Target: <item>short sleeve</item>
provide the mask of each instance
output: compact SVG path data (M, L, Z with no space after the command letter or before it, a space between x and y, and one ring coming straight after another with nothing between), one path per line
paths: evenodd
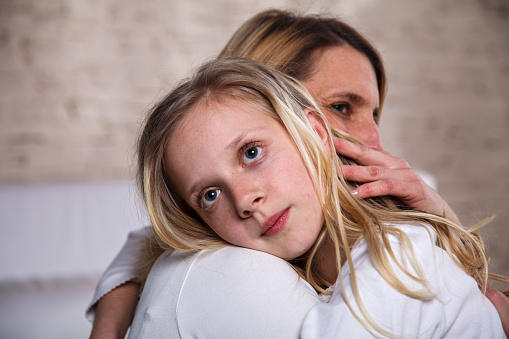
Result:
M95 314L95 305L102 297L119 286L129 281L141 282L136 272L136 265L142 254L142 247L145 242L144 239L150 236L152 233L151 227L143 227L145 228L130 232L124 245L120 251L101 277L96 287L96 289L91 302L87 308L86 312L86 316L89 321L93 322Z

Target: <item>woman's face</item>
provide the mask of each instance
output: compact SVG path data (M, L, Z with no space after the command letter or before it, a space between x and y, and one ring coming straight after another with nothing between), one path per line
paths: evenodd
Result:
M305 253L315 241L323 224L323 213L308 172L296 147L284 128L273 118L254 106L232 99L226 99L220 103L208 101L199 105L188 112L168 141L165 152L166 171L179 196L223 239L232 244L269 253L285 259L293 259Z
M368 147L378 150L383 150L377 124L379 112L379 95L376 75L368 58L361 53L349 46L341 46L328 48L319 52L315 57L314 72L311 77L303 82L319 105L331 125L364 141Z

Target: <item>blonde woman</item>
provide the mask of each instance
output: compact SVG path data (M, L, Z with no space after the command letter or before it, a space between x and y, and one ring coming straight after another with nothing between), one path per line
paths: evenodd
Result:
M219 57L231 55L247 57L267 64L301 80L313 95L332 126L354 135L371 148L361 146L339 139L334 139L337 152L355 160L364 166L342 166L344 178L360 181L365 183L354 190L360 198L384 195L396 196L414 209L443 216L456 223L460 223L453 211L433 189L427 185L405 161L383 152L377 125L379 121L386 90L386 79L382 61L375 48L353 28L334 18L300 15L282 11L273 10L260 13L245 23L231 38ZM87 312L90 320L96 312L92 336L110 334L121 337L129 327L136 302L141 277L135 268L145 250L138 247L151 232L146 229L131 233L127 243L102 278ZM509 302L488 285L488 298L496 300L502 315L509 309ZM503 319L508 320L507 314Z
M487 263L482 242L477 235L441 217L421 212L411 211L388 197L360 199L354 195L341 174L339 159L336 155L329 125L310 95L291 78L249 59L223 58L205 64L188 80L181 83L150 111L138 144L138 179L154 230L163 246L171 250L167 257L161 257L148 278L129 335L134 338L167 336L166 327L175 328L180 337L238 337L226 331L236 322L223 323L224 308L201 298L202 308L216 308L204 324L197 323L191 330L180 321L190 310L181 307L197 295L185 294L173 285L158 285L164 278L157 272L159 262L189 261L200 264L198 257L212 255L223 247L233 245L267 253L285 260L320 294L333 293L329 303L315 305L306 315L300 335L304 338L372 337L429 338L487 337L505 338L501 322L496 310L479 289L486 287ZM266 333L266 322L254 322L249 337L259 337ZM189 265L172 271L185 281L194 268ZM235 312L249 315L253 305L245 304ZM257 294L256 286L251 292Z

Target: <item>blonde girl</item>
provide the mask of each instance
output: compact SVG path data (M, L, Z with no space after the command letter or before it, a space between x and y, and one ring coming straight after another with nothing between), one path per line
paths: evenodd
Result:
M353 335L357 336L450 337L463 333L503 337L504 333L497 312L477 288L486 286L487 266L483 244L477 235L437 216L409 210L406 206L397 206L390 198L358 199L342 177L339 159L335 154L330 127L311 96L294 80L265 66L246 59L226 58L205 64L189 79L179 85L151 110L139 141L138 178L154 229L163 246L173 250L193 251L218 248L231 244L266 252L287 260L316 291L327 294L334 288L330 309L314 308L304 323L302 337ZM368 285L392 292L392 305L384 305L385 295L363 298L365 284L357 279L366 270L377 275ZM422 326L407 328L403 323L406 316ZM444 317L428 319L425 314L440 312ZM352 322L333 315L346 313L352 316ZM465 287L456 295L452 289L453 284ZM335 131L339 135L355 142L354 138ZM330 315L324 324L323 312Z

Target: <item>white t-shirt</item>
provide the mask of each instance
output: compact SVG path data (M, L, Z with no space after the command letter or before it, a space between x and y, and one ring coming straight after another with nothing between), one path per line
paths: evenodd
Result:
M324 304L308 283L299 278L295 271L284 261L268 254L252 250L230 246L222 249L188 253L180 251L167 252L158 259L149 276L138 306L129 338L299 338L299 331L302 338L369 338L373 337L353 315L345 303L341 288L336 288L329 302ZM404 225L396 227L407 234L420 261L421 267L429 283L428 287L436 297L423 300L407 297L390 286L374 268L368 255L365 242L361 239L352 250L352 256L363 301L374 321L396 337L405 338L505 338L500 319L494 307L480 292L475 281L461 270L444 251L435 246L435 238L430 236L426 228ZM356 312L360 314L352 294L349 267L345 266L341 272L347 295ZM397 274L407 287L421 290L423 286L410 279L397 270ZM391 245L399 261L402 257L399 241L390 235Z
M436 297L423 300L408 297L399 292L386 282L374 267L368 253L365 241L361 240L352 248L352 255L360 294L367 310L375 322L395 337L404 338L505 338L500 318L496 310L489 300L483 296L474 280L459 268L445 251L435 246L435 235L431 238L426 228L406 225L396 227L407 234L420 261L421 267L428 281L430 290ZM312 309L307 316L302 327L301 338L373 338L372 334L356 319L346 304L338 277L333 294L329 302L319 304ZM347 297L357 314L361 315L353 295L349 267L345 264L341 273ZM417 291L423 287L404 274L392 262L392 266L405 285ZM392 248L398 260L403 263L400 243L395 236L389 236ZM408 264L404 266L411 272L415 273Z
M311 286L306 282L283 260L265 253L232 246L215 250L205 250L198 252L173 251L164 253L156 262L149 275L139 302L128 338L211 338L298 338L300 329L306 315L313 306L320 302L317 294Z

